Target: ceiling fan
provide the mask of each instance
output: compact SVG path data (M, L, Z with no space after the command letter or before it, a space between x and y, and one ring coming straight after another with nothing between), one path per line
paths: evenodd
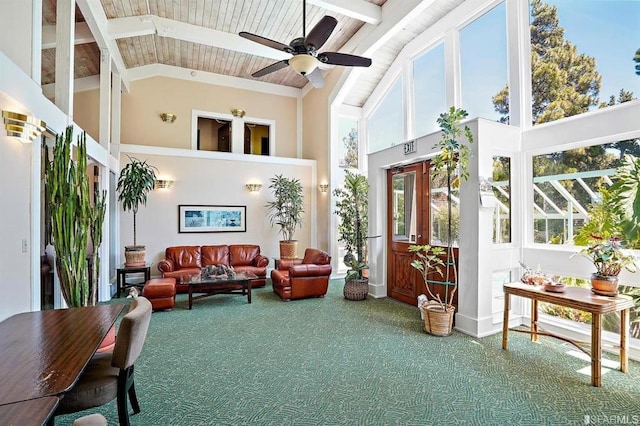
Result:
M331 16L324 16L309 32L306 36L306 1L303 0L303 36L293 39L288 45L248 32L240 32L239 36L260 44L292 54L291 58L279 61L252 73L252 77L261 77L284 68L290 66L299 74L306 77L314 87L319 88L325 84L318 65L322 63L332 65L369 67L372 63L371 59L355 55L333 52L318 52L330 36L337 24L337 20Z

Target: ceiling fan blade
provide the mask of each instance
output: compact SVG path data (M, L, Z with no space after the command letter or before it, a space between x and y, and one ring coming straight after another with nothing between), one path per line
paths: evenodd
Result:
M239 33L239 36L260 44L279 50L281 50L290 53L292 49L287 45L261 36L243 31Z
M317 50L321 48L330 36L337 24L337 20L333 17L327 15L322 18L311 30L305 40L305 47L309 50Z
M335 52L325 52L317 55L317 58L320 62L332 65L348 66L352 66L369 67L372 63L371 59L359 56Z
M284 68L288 66L288 60L281 60L261 69L257 71L252 74L253 77L261 77L266 75Z
M321 71L319 68L315 68L311 73L305 75L306 79L307 78L314 88L322 88L324 85L324 79L322 75Z

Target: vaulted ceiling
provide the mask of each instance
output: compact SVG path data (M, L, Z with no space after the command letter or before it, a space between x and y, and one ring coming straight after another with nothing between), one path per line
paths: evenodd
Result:
M185 68L196 72L203 72L254 80L301 89L308 84L307 80L288 67L257 79L250 74L270 64L291 57L287 53L258 44L238 36L239 31L246 31L286 44L303 34L303 0L77 0L75 22L74 79L96 79L100 71L100 49L108 49L118 71L126 80L128 72L159 64L164 66ZM405 44L462 2L462 0L307 0L306 13L307 33L325 14L337 18L338 24L321 50L365 55L372 58L374 64L362 72L345 103L356 106L362 106ZM55 79L55 48L56 0L43 0L43 26L42 85L53 84ZM374 30L385 25L389 30L383 43L370 44L368 49L363 48L361 41ZM407 16L398 16L405 11Z

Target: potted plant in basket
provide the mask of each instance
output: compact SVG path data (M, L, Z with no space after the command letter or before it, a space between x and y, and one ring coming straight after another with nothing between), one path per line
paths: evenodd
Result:
M636 259L631 253L622 248L621 240L617 237L603 238L597 235L590 234L591 243L586 247L576 254L581 254L592 262L596 268L596 272L591 275L592 291L597 294L608 296L615 296L618 292L618 276L621 271L625 269L632 273L636 273Z
M447 244L446 251L440 247L422 246L416 245L410 246L409 250L415 252L417 257L411 265L421 272L431 300L423 310L425 314L425 328L428 333L436 335L446 335L451 334L455 309L453 303L458 284L458 277L453 244L453 201L451 195L452 189L459 187L461 180L466 180L469 174L468 165L470 150L460 138L463 134L469 144L473 142L473 136L468 126L461 127L461 121L468 116L467 111L453 107L440 115L437 121L442 133L442 137L435 147L440 151L433 160L434 173L445 172L447 187ZM427 279L428 270L434 268L445 279L442 283L445 287L443 297L429 287L436 282ZM443 327L433 327L433 324L442 324ZM440 266L445 266L445 272L441 271Z
M347 253L343 261L349 268L345 277L344 297L350 300L365 300L368 293L368 278L363 276L363 272L368 269L367 256L368 210L368 196L369 184L365 176L346 170L343 188L336 188L332 194L337 198L335 212L340 218L340 223L338 227L339 235L339 241L344 243Z
M297 256L297 241L293 239L297 227L302 227L304 208L303 187L299 180L294 178L287 178L282 175L277 175L270 179L270 187L274 196L274 200L266 203L269 219L272 226L276 225L280 227L280 231L283 237L280 243L280 259L295 259Z
M128 157L130 161L125 167L121 169L116 189L119 195L118 200L122 202L123 210L133 212L133 246L125 246L125 266L141 266L145 264L146 247L143 245L138 245L136 235L136 217L138 210L141 205L146 205L148 192L154 189L156 178L156 167L135 158Z

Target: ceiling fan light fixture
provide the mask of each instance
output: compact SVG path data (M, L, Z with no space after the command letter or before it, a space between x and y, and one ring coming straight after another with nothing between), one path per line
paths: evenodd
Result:
M318 61L315 57L308 54L301 54L293 56L288 62L290 66L299 74L304 76L313 72L318 65Z

